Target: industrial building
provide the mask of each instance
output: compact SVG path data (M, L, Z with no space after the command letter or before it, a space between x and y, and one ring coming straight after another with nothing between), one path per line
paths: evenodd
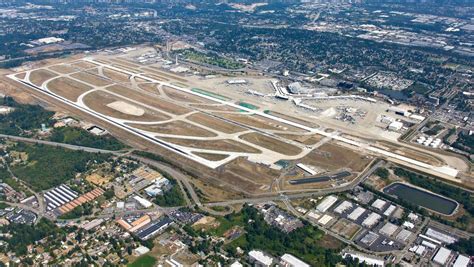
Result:
M290 254L284 254L280 259L280 266L287 267L311 267L309 266L311 265L307 264L294 256Z
M451 256L451 250L441 247L433 258L433 262L444 266L448 261L450 256Z
M356 221L366 210L366 209L362 207L358 207L348 215L348 218L353 221Z
M397 234L396 239L400 241L405 242L409 239L412 234L413 233L405 229L403 229Z
M387 222L379 231L379 233L383 234L390 237L391 236L397 231L398 227L398 226L389 222Z
M393 205L391 205L387 208L383 214L383 215L388 217L391 216L396 209L396 206L392 204Z
M332 220L334 218L331 216L326 214L322 216L318 221L318 223L324 226Z
M310 174L310 175L314 175L313 176L317 174L316 172L307 166L301 163L298 163L297 166L298 167L302 169L304 171Z
M459 255L455 261L453 265L453 267L465 267L469 266L470 262L470 258L463 255Z
M425 234L427 236L444 243L447 244L452 244L456 242L457 240L457 238L433 229L432 228L428 228Z
M394 121L388 125L388 130L393 131L400 131L403 127L403 123L398 121Z
M268 267L272 265L273 263L273 258L265 254L261 251L255 250L253 250L248 253L250 263L254 264L254 266L259 266Z
M74 191L66 185L63 184L45 193L44 194L45 203L48 211L53 210L73 200L78 197L78 193Z
M365 263L370 266L374 266L381 267L385 266L384 264L384 260L381 260L369 257L361 254L351 253L346 253L342 256L345 258L345 257L349 256L355 259L358 259L360 263Z
M142 206L145 208L149 208L152 207L153 204L149 201L142 197L140 196L136 195L132 198L135 200Z
M143 240L147 240L153 237L159 233L160 233L170 226L173 223L172 220L167 217L165 217L160 220L155 222L152 222L138 230L135 234L136 234L136 236Z
M170 189L170 181L167 179L163 177L161 177L154 180L153 184L146 188L145 191L146 194L151 197L155 197L159 195L163 195L163 194L166 190Z
M387 202L381 199L378 199L373 202L371 206L381 211L381 209L382 211Z
M382 217L378 213L372 212L362 223L363 226L370 228L374 226L374 225L378 223L378 222Z
M333 205L338 201L337 197L330 195L323 199L323 201L315 208L320 212L325 212Z
M350 209L354 206L353 205L351 202L345 200L334 209L334 212L337 214L341 214Z

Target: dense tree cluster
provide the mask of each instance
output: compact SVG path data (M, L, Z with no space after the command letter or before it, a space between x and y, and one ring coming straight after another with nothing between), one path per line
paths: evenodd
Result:
M50 139L51 141L81 146L90 147L108 150L119 150L125 148L125 145L112 136L110 135L100 136L96 136L81 128L62 127L60 128L55 128L52 132Z
M91 164L96 164L104 162L110 158L110 155L63 149L63 148L40 145L30 145L22 143L16 145L10 149L21 152L26 152L28 156L28 162L21 164L17 164L11 167L11 169L15 176L29 184L33 190L38 191L45 190L63 183L75 177L76 174L85 172Z
M15 135L19 135L24 133L24 131L28 131L40 128L42 123L48 126L51 122L51 116L55 113L48 111L37 105L30 105L17 103L13 98L6 96L0 99L0 106L7 106L13 108L12 112L6 114L0 115L0 131L2 134Z

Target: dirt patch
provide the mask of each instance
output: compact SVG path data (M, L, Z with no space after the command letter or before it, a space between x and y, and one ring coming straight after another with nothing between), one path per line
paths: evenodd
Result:
M107 106L115 110L125 114L136 116L142 116L145 112L144 110L136 106L123 101L117 101L107 104Z
M54 73L50 71L43 69L39 69L41 70L35 70L30 73L29 79L31 82L32 83L38 86L40 86L46 81L50 79L59 76Z
M149 110L144 107L131 102L126 101L126 100L105 92L101 91L95 91L85 96L83 100L86 105L93 110L102 114L112 117L125 120L148 121L160 121L165 120L170 118L164 114L154 111ZM121 101L133 106L143 109L146 112L141 116L137 116L126 114L114 109L107 106L109 103Z
M245 197L242 193L237 193L234 191L222 187L222 182L214 179L210 180L205 180L200 178L198 179L192 179L192 184L198 189L195 191L201 192L200 197L201 201L206 202L217 202L234 199L241 199Z
M131 68L137 68L140 66L136 64L124 59L120 58L111 58L113 59L109 59L112 61L128 67Z
M143 130L158 133L176 135L190 136L203 137L213 137L217 136L216 134L207 130L189 123L182 121L174 121L166 123L150 125L136 124L127 124L133 127Z
M356 172L362 171L372 159L368 156L362 155L360 153L338 145L331 141L324 144L318 149L314 150L300 160L302 163L322 168L328 171L335 171L344 168L348 168Z
M95 64L84 61L80 61L72 64L70 65L76 68L82 69L83 70L97 67L97 65L95 65Z
M311 135L299 135L285 134L281 134L277 133L278 136L285 138L289 140L295 141L305 145L313 145L319 142L323 137L323 136L317 134Z
M164 81L169 81L168 79L162 76L160 76L152 74L146 73L146 77L154 79L154 80L163 82Z
M134 100L144 104L164 111L172 114L179 115L185 114L191 112L191 110L185 107L180 106L167 101L163 100L157 96L149 95L139 91L122 86L118 85L114 85L107 88L107 90L118 94L128 99Z
M219 161L224 159L228 157L230 155L218 154L207 153L197 152L193 152L193 154L194 154L205 159L212 161Z
M49 69L62 74L67 74L72 73L77 71L78 70L70 65L62 64L60 65L55 65L47 67L49 68Z
M157 137L168 142L187 147L194 148L211 150L224 151L234 152L251 153L260 153L261 151L255 148L251 147L239 142L232 140L225 139L217 140L199 140L183 139L163 137Z
M300 148L290 144L286 143L274 138L258 133L249 133L239 136L240 140L241 139L257 145L284 155L292 156L297 155L303 151Z
M15 77L19 79L23 79L22 80L26 77L26 73L18 73L20 74L16 74Z
M106 184L110 181L112 177L108 176L98 175L100 174L94 173L89 175L85 178L85 179L90 182L96 185L101 186Z
M130 82L129 75L113 70L105 67L103 69L103 74L107 77L111 79L113 81L123 82L127 83Z
M168 97L174 100L187 103L199 103L208 102L206 103L214 102L201 97L197 96L187 93L182 92L167 86L163 86L163 90Z
M347 219L341 218L338 222L331 227L332 231L341 235L347 239L351 240L358 231L359 231L360 227L356 224L349 221Z
M187 117L186 119L200 124L216 130L224 133L231 134L241 132L246 130L246 129L234 124L229 123L217 118L204 114L199 113L195 113Z
M111 82L104 79L104 78L88 73L84 72L81 72L73 74L72 73L71 77L75 78L90 84L101 87L112 84L111 83Z
M220 173L219 178L227 183L251 193L255 193L268 192L269 186L275 178L279 177L279 171L272 169L265 165L261 164L257 164L249 161L243 158L239 158L232 161L225 165L222 172Z
M233 107L226 105L215 105L197 104L192 104L189 106L209 111L226 111L235 112L239 112L239 110Z
M160 95L160 93L157 87L160 85L157 83L141 83L143 84L138 84L138 87L143 90L153 94Z
M66 98L71 101L76 102L78 97L82 94L93 89L93 88L83 83L64 77L60 77L51 81L47 84L47 88L52 92Z

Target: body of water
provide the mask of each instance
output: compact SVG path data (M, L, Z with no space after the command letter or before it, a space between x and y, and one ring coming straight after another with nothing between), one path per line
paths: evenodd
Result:
M398 198L416 205L438 212L442 214L449 215L456 209L458 204L455 201L435 194L406 184L395 182L383 189L384 193L398 197Z

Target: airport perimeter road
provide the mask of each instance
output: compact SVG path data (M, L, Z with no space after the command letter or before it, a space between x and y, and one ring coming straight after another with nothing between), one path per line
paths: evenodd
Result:
M43 140L36 139L32 138L21 137L9 135L0 134L0 138L2 138L17 141L30 143L41 144L52 146L61 147L73 150L81 150L86 152L95 153L113 154L119 156L127 152L114 151L94 148L74 145Z
M87 220L100 219L110 219L116 217L118 218L121 217L129 215L136 215L145 213L160 212L166 214L168 214L173 211L177 210L182 207L160 207L156 207L147 209L139 210L130 210L122 211L114 210L113 212L109 212L103 213L96 215L88 215L77 218L71 219L62 220L60 219L56 219L56 222L63 223L71 222L75 222Z
M386 163L384 160L379 160L378 162L368 169L361 175L355 179L350 183L341 187L324 189L307 192L292 194L282 194L285 192L282 192L278 195L256 198L251 198L232 200L220 202L206 203L202 205L210 207L215 206L224 206L236 204L243 204L245 203L254 204L271 201L280 200L284 200L297 199L307 197L317 197L326 195L331 194L343 192L351 190L356 187L360 183L365 181L373 172Z

